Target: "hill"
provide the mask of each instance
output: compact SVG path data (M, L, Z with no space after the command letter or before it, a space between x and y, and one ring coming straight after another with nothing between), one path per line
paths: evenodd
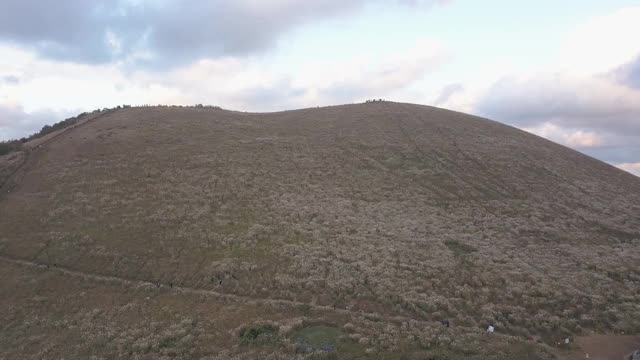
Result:
M640 334L640 179L599 161L536 136L493 121L431 107L387 102L379 102L261 114L206 108L158 107L121 109L78 123L22 155L27 161L5 182L0 200L0 296L0 358L87 358L91 356L126 358L246 358L281 357L398 358L547 359L570 352L556 344L568 337L590 334ZM491 336L482 335L490 323L497 331Z

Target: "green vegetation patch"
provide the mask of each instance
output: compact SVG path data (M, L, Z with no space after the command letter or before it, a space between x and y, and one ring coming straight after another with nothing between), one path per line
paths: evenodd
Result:
M293 335L296 342L301 343L312 345L317 345L336 344L340 336L342 335L342 331L339 329L334 327L323 325L316 325L303 328Z
M447 240L446 242L445 240L445 245L453 252L455 256L460 256L469 254L478 251L475 247L465 244L455 240Z
M343 336L344 332L339 328L329 325L309 325L301 329L291 336L294 341L296 346L296 352L301 353L313 353L320 354L324 353L332 358L337 355L340 358L358 358L365 355L365 348L360 344L350 339Z
M278 330L272 325L266 324L268 325L259 325L242 328L239 334L241 344L246 345L259 345L272 344L278 341Z

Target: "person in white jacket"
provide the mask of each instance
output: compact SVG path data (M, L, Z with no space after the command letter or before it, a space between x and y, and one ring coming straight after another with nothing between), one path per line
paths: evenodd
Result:
M487 334L491 334L494 333L495 329L493 325L491 323L487 329Z

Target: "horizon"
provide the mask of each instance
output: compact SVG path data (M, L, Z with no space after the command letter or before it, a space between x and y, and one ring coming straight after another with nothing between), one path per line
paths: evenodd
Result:
M6 61L0 65L0 141L20 138L37 132L41 127L83 112L126 104L210 104L252 112L273 112L359 102L373 98L438 107L494 120L539 135L640 176L640 45L623 40L640 31L640 6L635 1L569 1L559 4L546 0L535 4L516 4L495 0L481 4L460 0L356 0L348 2L325 0L304 4L289 0L223 2L123 0L87 2L74 0L60 4L43 4L36 1L7 0L0 5L0 54Z
M257 115L264 114L275 114L284 112L308 110L321 108L338 107L354 105L360 105L371 102L383 102L408 105L421 106L434 108L442 110L457 112L479 118L483 120L496 122L543 138L571 149L571 147L554 141L547 138L511 125L488 118L431 105L395 101L386 99L368 99L363 102L355 103L334 104L319 106L314 106L290 109L267 111L248 111L228 108L213 104L194 104L190 105L170 104L121 104L100 109L94 109L95 112L118 110L123 110L129 108L152 108L156 107L163 108L197 108L201 107L206 109L233 112L238 112ZM621 167L609 164L619 169L627 172L633 175L640 177L640 173L628 170ZM8 141L19 141L37 135L36 133L17 139L11 139ZM71 117L72 118L90 114L93 111L88 111ZM581 153L597 160L600 160L582 152Z

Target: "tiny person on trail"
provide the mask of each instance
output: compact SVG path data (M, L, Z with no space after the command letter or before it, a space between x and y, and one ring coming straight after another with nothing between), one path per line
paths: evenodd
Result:
M486 333L489 334L490 334L494 333L495 329L493 325L494 324L490 324L487 329Z

